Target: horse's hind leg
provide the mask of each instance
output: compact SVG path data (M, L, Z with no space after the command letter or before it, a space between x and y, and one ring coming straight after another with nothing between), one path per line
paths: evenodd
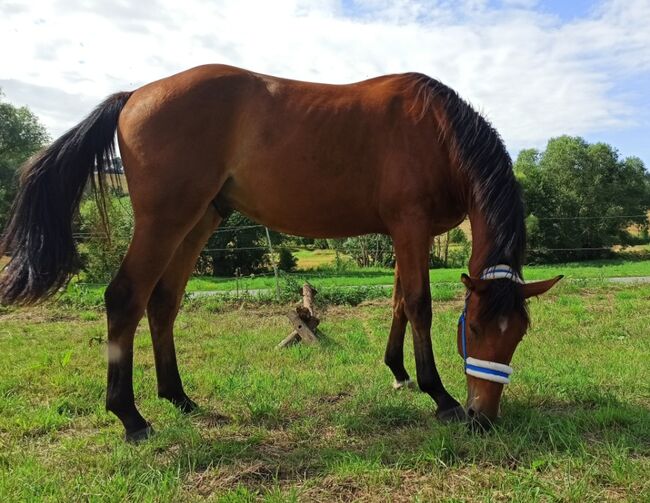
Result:
M205 211L205 207L201 207L196 204L172 207L164 202L159 206L147 210L139 220L137 212L133 238L117 274L106 290L105 296L108 324L108 378L106 402L106 408L116 414L125 427L127 440L139 440L149 435L150 427L135 407L132 378L133 356L133 340L135 331L154 288L181 242Z
M404 357L403 350L406 327L408 320L405 312L403 295L399 273L399 269L396 265L395 272L395 278L393 296L393 313L392 322L384 359L385 363L391 370L395 378L393 386L396 390L412 386L412 382L404 366Z
M173 327L187 282L192 272L198 257L206 242L221 221L221 217L211 205L204 215L179 246L167 268L155 287L147 305L147 313L153 344L159 397L167 399L184 412L190 412L196 408L196 404L187 396L183 388L177 364L173 335Z

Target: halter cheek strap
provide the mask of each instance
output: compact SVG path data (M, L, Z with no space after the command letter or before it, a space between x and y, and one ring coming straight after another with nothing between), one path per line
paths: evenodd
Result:
M510 384L510 376L513 372L512 367L501 363L482 360L467 356L466 328L467 308L470 293L468 293L465 300L465 305L463 310L459 319L459 324L461 331L462 350L464 362L465 373L474 377L502 384ZM486 268L481 275L481 279L507 279L520 284L524 283L520 276L509 266L503 264Z

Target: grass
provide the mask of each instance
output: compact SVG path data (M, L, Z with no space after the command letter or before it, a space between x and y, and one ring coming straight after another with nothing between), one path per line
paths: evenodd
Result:
M282 301L295 300L302 282L308 281L320 291L320 302L355 305L364 300L390 297L393 280L393 270L384 268L352 268L341 272L325 269L283 274L280 283ZM565 282L597 283L608 277L650 276L650 261L610 260L562 264L547 266L530 266L525 268L526 280L546 279L559 274L565 274ZM221 304L236 300L275 301L276 281L272 274L261 276L245 277L238 280L232 278L192 277L186 289L189 295L199 292L221 292L225 294L221 300L209 302ZM87 284L74 280L64 293L57 297L58 304L72 308L93 308L103 306L104 285ZM430 269L432 296L433 300L448 300L456 296L462 288L459 278L465 269Z
M390 323L390 305L385 299L355 307L330 307L321 314L322 346L273 349L287 333L286 306L245 305L242 309L198 303L183 310L176 325L177 354L188 393L204 407L193 417L183 417L170 404L155 398L155 375L150 340L144 320L136 334L134 384L139 407L159 432L149 441L137 446L123 444L121 425L103 409L105 378L105 322L99 310L76 311L58 304L0 314L0 489L0 501L309 501L470 501L648 501L650 497L650 338L650 286L566 282L530 305L534 324L514 357L515 377L503 396L503 418L494 433L474 435L461 425L443 426L433 420L433 405L428 397L416 392L393 392L382 355ZM454 348L455 326L463 295L457 290L452 299L434 302L433 337L438 365L450 391L459 398L466 392L460 362ZM410 341L406 346L407 369L414 367Z
M329 249L319 249L311 250L299 249L292 252L297 261L297 268L303 270L318 269L319 267L330 266L334 264L336 260L336 251Z
M530 266L525 268L525 277L529 280L545 279L563 273L567 279L599 279L607 277L628 276L650 276L650 261L608 260L610 261L593 261L554 265ZM352 286L393 285L393 269L379 268L370 268L358 269L354 268L347 271L338 272L331 270L297 272L290 275L298 279L307 279L317 287ZM208 290L225 291L236 290L237 282L231 278L195 277L190 280L187 291L204 291ZM464 267L454 269L430 269L430 278L433 283L442 282L460 284L460 274L467 271ZM239 280L240 289L269 289L275 287L275 280L272 275L256 277L246 277Z
M562 273L568 279L600 279L608 277L627 276L650 276L650 261L605 260L553 265L531 266L525 268L525 275L528 280L546 279ZM290 274L297 279L307 279L317 287L325 287L389 285L393 284L393 269L371 267L363 269L354 268L347 271L338 272L331 270L302 271ZM192 278L188 286L188 291L203 291L207 290L228 291L236 290L237 282L231 278L215 278L202 276ZM430 269L429 274L432 283L452 283L460 285L460 275L467 271L464 267L455 269ZM240 290L253 289L268 289L275 288L275 278L271 276L243 277L239 282Z

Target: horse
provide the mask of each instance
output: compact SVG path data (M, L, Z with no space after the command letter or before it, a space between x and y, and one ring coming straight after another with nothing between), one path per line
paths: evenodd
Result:
M19 188L0 247L11 258L0 279L0 299L2 303L29 305L57 293L77 270L79 264L71 226L84 193L90 184L105 218L106 178L116 154L114 141L116 133L134 213L134 233L122 263L104 293L108 330L108 370L106 408L119 418L130 441L146 439L154 430L136 408L132 384L133 342L136 327L146 311L152 338L159 395L187 413L198 407L184 392L175 355L173 327L188 279L206 240L234 209L268 227L284 233L314 238L342 237L381 232L392 237L396 259L392 322L385 357L398 387L411 382L404 365L403 346L407 321L412 327L418 387L437 403L436 417L442 421L465 421L470 417L488 426L497 416L504 383L509 379L510 360L529 323L525 299L544 293L562 277L527 284L521 280L525 249L524 207L509 155L496 129L453 90L435 79L419 73L392 74L346 85L331 85L290 80L223 65L204 65L107 98L90 115L26 163L21 172ZM443 385L435 363L430 334L432 313L428 267L431 238L459 225L468 215L473 239L468 275L461 276L468 295L457 333L458 351L465 360L468 387L467 412Z

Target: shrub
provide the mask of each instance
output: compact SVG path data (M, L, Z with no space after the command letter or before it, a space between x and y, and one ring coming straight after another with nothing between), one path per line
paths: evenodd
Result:
M387 267L393 267L395 263L395 259L391 237L381 234L369 234L356 237L347 238L343 243L342 248L344 252L355 260L359 267L368 267L372 266Z
M109 226L107 234L94 199L88 199L83 202L80 209L81 221L79 236L79 249L86 281L97 283L104 283L109 281L117 270L128 247L133 231L133 211L128 197L108 197L106 201Z
M278 269L286 272L290 272L296 269L297 261L296 257L294 257L290 250L285 247L279 249Z

